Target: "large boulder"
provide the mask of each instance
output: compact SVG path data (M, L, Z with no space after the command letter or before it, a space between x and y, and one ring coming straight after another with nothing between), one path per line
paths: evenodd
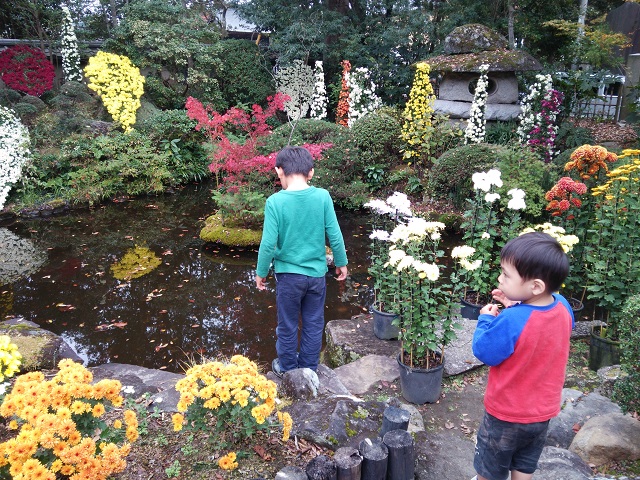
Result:
M611 413L589 419L578 432L570 445L569 450L578 454L584 461L597 466L625 460L634 461L640 459L640 421L630 416L619 413Z

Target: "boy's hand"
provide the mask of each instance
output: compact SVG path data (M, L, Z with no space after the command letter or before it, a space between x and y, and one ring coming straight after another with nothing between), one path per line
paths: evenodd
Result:
M338 281L342 281L346 279L348 274L348 270L346 266L341 266L343 267L336 267L336 274L339 276L336 278Z
M488 304L480 310L480 314L489 314L495 316L499 315L499 307L495 304Z
M257 288L260 290L264 290L266 289L265 278L257 275L255 276L256 284Z
M505 308L513 305L519 302L515 302L506 297L504 293L499 289L495 289L491 292L493 299L502 304Z

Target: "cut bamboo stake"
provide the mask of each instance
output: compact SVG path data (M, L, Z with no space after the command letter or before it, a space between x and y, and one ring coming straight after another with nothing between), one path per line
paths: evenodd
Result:
M380 436L383 437L387 432L398 429L403 430L407 430L410 418L410 412L404 409L392 406L389 406L384 410L383 417L382 427Z
M362 457L357 449L350 447L343 447L336 450L333 458L336 464L337 470L337 480L361 480Z
M359 450L363 458L362 467L362 480L385 480L387 471L388 461L388 449L381 439L370 440L368 437L359 444Z
M415 467L414 462L414 445L412 436L406 430L393 430L386 433L383 438L383 441L389 450L389 458L387 472L387 480L413 480Z
M332 459L325 455L319 455L311 460L307 465L305 470L309 480L337 480L337 471L335 462Z

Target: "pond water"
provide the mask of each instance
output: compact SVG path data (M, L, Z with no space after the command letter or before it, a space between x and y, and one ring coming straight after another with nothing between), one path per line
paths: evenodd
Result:
M175 194L134 199L123 199L92 209L84 209L42 219L22 220L9 227L10 233L28 241L45 255L45 262L35 273L0 288L0 318L23 317L61 336L89 366L110 362L126 363L181 372L185 362L205 356L242 354L267 366L275 355L275 281L269 278L267 291L261 292L255 288L254 273L258 249L224 248L205 244L198 237L203 219L211 213L210 185L190 185ZM325 320L348 318L364 311L372 301L367 275L368 228L366 215L343 211L337 211L349 257L350 276L345 283L334 280L334 269L329 269ZM151 272L128 281L115 278L111 267L135 246L148 247L162 262Z

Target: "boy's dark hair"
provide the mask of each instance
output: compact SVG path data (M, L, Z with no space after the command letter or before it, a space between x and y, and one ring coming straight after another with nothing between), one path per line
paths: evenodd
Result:
M283 169L285 176L288 176L294 174L300 174L308 176L314 165L314 161L312 156L308 150L302 147L294 146L289 146L284 148L277 154L275 166Z
M539 279L545 282L547 292L557 292L568 274L569 270L569 261L562 247L557 240L548 234L540 232L529 232L521 235L509 241L503 248L500 255L502 261L513 265L523 280Z

